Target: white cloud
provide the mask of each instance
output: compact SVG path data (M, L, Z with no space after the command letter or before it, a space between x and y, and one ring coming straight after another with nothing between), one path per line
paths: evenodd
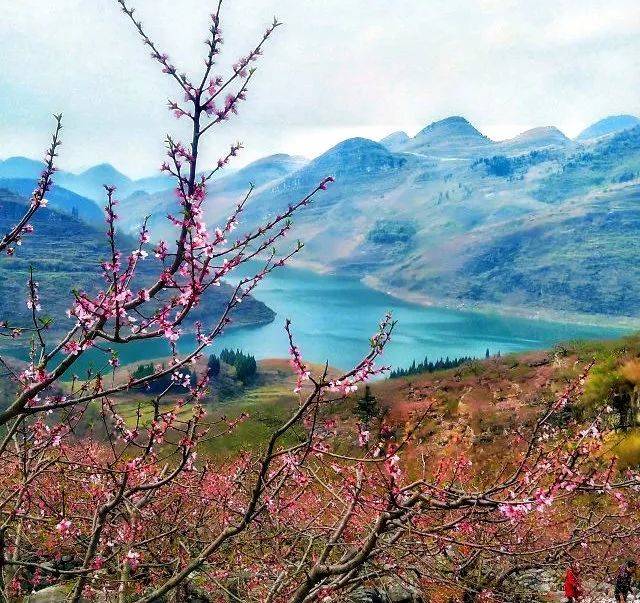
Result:
M552 22L544 37L546 41L568 44L630 34L637 35L640 24L636 10L629 10L624 2L620 5L600 6L597 10L575 11L568 11L557 18Z

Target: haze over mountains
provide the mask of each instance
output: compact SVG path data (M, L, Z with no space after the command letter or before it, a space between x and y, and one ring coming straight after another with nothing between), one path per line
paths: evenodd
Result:
M136 180L132 180L109 164L101 164L92 167L78 174L62 171L56 173L56 185L82 196L103 203L105 197L104 192L104 184L110 184L116 186L122 195L126 196L138 190L153 192L166 189L172 185L172 179L162 175ZM44 166L42 162L22 157L12 157L0 162L0 181L7 178L33 180L38 178Z
M346 272L401 295L460 305L491 305L523 308L530 312L553 310L592 314L635 316L640 298L640 269L636 267L640 242L640 118L626 115L608 117L590 126L572 141L555 127L537 127L507 141L492 141L462 117L455 116L431 124L413 136L397 131L378 142L361 138L344 141L312 161L285 155L267 157L210 183L206 220L212 225L225 218L252 182L256 189L246 208L243 226L253 226L303 196L328 174L336 177L336 183L296 218L296 235L308 244L300 259L315 270ZM132 181L106 164L78 174L58 174L56 194L49 199L64 211L81 199L69 197L69 192L102 202L102 183L114 183L119 189L124 227L133 229L150 213L152 234L158 239L173 236L166 215L180 211L169 182L162 177ZM0 186L17 192L17 182L33 179L41 167L22 157L0 162ZM95 219L89 204L78 215L89 222Z

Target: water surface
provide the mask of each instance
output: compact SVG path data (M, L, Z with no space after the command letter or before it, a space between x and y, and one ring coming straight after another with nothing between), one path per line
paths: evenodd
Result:
M368 341L385 312L391 311L398 322L392 340L385 353L385 362L394 366L408 366L414 359L468 356L483 357L487 348L493 354L547 348L561 341L610 338L628 333L630 329L579 325L416 305L369 288L352 279L336 276L319 275L309 271L287 267L274 273L260 285L254 296L277 312L276 320L269 325L228 330L209 348L211 354L225 347L240 348L255 355L258 359L288 356L288 344L284 326L285 317L291 319L296 340L307 360L320 363L328 360L331 366L349 368L368 352ZM165 342L157 340L130 345L120 349L122 364L168 355L169 349ZM188 351L195 341L192 336L186 336L180 339L180 351ZM88 355L73 369L78 375L92 358Z

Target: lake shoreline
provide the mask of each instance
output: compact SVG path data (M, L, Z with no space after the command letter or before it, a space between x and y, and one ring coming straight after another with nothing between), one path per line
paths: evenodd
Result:
M431 308L444 308L481 314L522 318L530 320L539 320L548 322L569 323L586 326L640 329L640 318L624 317L608 315L579 313L575 313L563 311L537 309L533 311L522 307L488 303L479 303L468 304L458 301L436 298L399 287L385 286L378 277L370 275L360 279L363 285L370 288L403 301Z
M284 358L288 356L290 344L284 329L284 318L291 318L294 338L306 361L321 364L329 360L330 366L348 369L358 364L369 351L370 338L382 316L391 310L397 323L390 345L385 349L384 364L399 367L409 366L413 360L451 358L464 356L483 357L488 349L493 354L548 349L562 341L613 339L631 334L632 328L592 326L566 320L556 322L544 320L541 312L534 320L511 314L440 305L436 301L423 298L416 303L404 300L401 291L392 296L380 286L372 287L353 277L321 274L313 270L289 267L272 273L255 292L256 298L277 313L275 320L263 325L243 325L235 323L234 328L225 329L206 353L219 353L222 348L241 349L260 360L267 358ZM143 362L166 357L170 350L166 339L139 341L116 347L122 365ZM79 375L90 368L94 371L109 371L104 351L87 350L72 372ZM178 351L182 354L190 352L197 343L194 335L187 332L178 340ZM253 273L253 266L245 266L246 274ZM238 278L244 278L244 272L238 272Z
M467 303L445 298L440 298L398 287L394 287L383 284L378 276L366 275L358 280L362 285L371 289L390 296L401 301L414 304L427 308L441 308L488 315L519 318L549 322L564 323L587 326L611 328L636 329L640 330L640 319L627 316L592 314L546 309L528 309L521 306L511 306L487 302L471 302ZM290 266L303 270L308 270L320 276L340 276L339 274L315 262L296 259Z

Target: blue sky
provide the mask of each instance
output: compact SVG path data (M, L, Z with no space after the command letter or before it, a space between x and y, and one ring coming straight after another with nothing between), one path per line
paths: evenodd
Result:
M454 114L464 115L491 137L504 139L536 125L556 125L572 136L605 114L640 113L640 2L634 0L340 0L227 0L223 27L229 64L246 51L275 13L286 24L266 51L256 82L237 120L220 129L205 147L204 159L213 162L231 141L240 140L247 146L238 165L274 152L315 156L343 138L357 135L378 138L401 128L412 134L431 121ZM60 165L73 171L106 160L134 177L153 173L162 160L164 133L180 134L181 122L176 122L165 109L166 98L175 96L171 82L159 72L112 0L8 0L0 4L0 158L15 155L39 156L47 141L51 112L65 113L65 140ZM212 7L201 0L131 0L149 31L181 68L187 69L201 63L207 15Z

